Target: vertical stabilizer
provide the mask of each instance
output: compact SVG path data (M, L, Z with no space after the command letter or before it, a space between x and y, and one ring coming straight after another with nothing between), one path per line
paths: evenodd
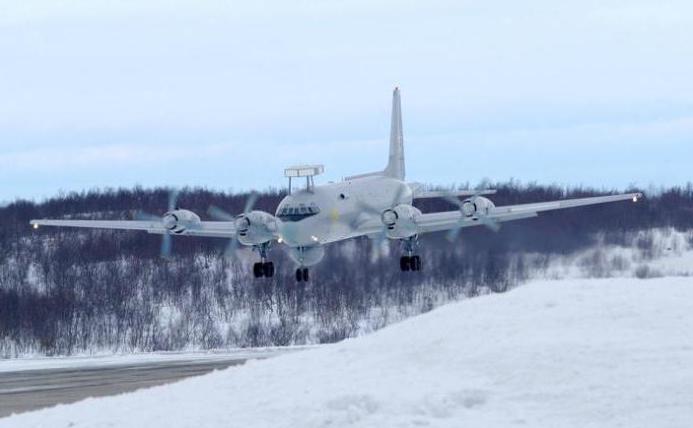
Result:
M345 180L350 180L376 176L382 177L383 176L394 178L400 180L404 180L405 176L403 138L400 94L399 87L395 87L393 94L390 139L388 164L383 171L374 172L346 177Z
M400 89L396 87L393 93L390 140L389 153L389 160L384 172L386 176L404 181L405 175L403 136L401 110Z

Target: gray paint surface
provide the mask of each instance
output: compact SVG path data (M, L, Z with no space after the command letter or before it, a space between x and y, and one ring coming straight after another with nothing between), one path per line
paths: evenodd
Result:
M15 413L19 413L57 405L75 402L90 397L98 397L129 392L143 388L171 383L185 378L204 374L231 366L243 364L248 359L244 357L229 357L228 359L202 360L184 360L160 362L139 363L104 367L82 368L67 368L21 371L0 373L0 417L5 417Z

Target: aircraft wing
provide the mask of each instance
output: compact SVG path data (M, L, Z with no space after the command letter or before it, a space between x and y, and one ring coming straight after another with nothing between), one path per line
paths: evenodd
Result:
M87 228L113 229L120 230L137 230L155 234L164 234L169 232L161 222L154 220L150 221L132 220L65 220L43 219L30 220L30 224L37 228L41 226L55 226L64 227ZM232 238L236 236L236 229L234 221L202 221L198 223L190 225L179 235L208 237L215 237Z
M624 194L603 196L553 201L494 207L485 218L493 222L504 222L536 217L541 212L553 210L630 200L635 202L643 195L639 193ZM459 210L452 211L422 214L415 220L420 233L424 233L454 229L460 227L469 227L484 224L481 220L463 216Z

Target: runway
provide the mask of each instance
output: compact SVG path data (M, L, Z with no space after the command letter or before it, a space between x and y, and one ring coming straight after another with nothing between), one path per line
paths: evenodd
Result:
M75 402L90 397L98 397L123 393L139 389L173 382L189 377L196 376L243 363L252 358L265 358L278 354L274 352L254 355L246 353L225 356L216 354L206 358L194 358L168 359L164 361L145 361L127 362L122 364L88 365L81 367L34 368L27 370L0 371L0 417L56 405Z

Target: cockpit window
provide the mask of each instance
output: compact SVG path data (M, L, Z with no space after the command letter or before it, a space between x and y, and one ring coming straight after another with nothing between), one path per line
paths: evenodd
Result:
M309 204L301 204L290 206L286 206L279 210L278 214L278 218L283 221L288 222L294 222L302 220L305 218L318 214L321 211L315 203L311 203Z

